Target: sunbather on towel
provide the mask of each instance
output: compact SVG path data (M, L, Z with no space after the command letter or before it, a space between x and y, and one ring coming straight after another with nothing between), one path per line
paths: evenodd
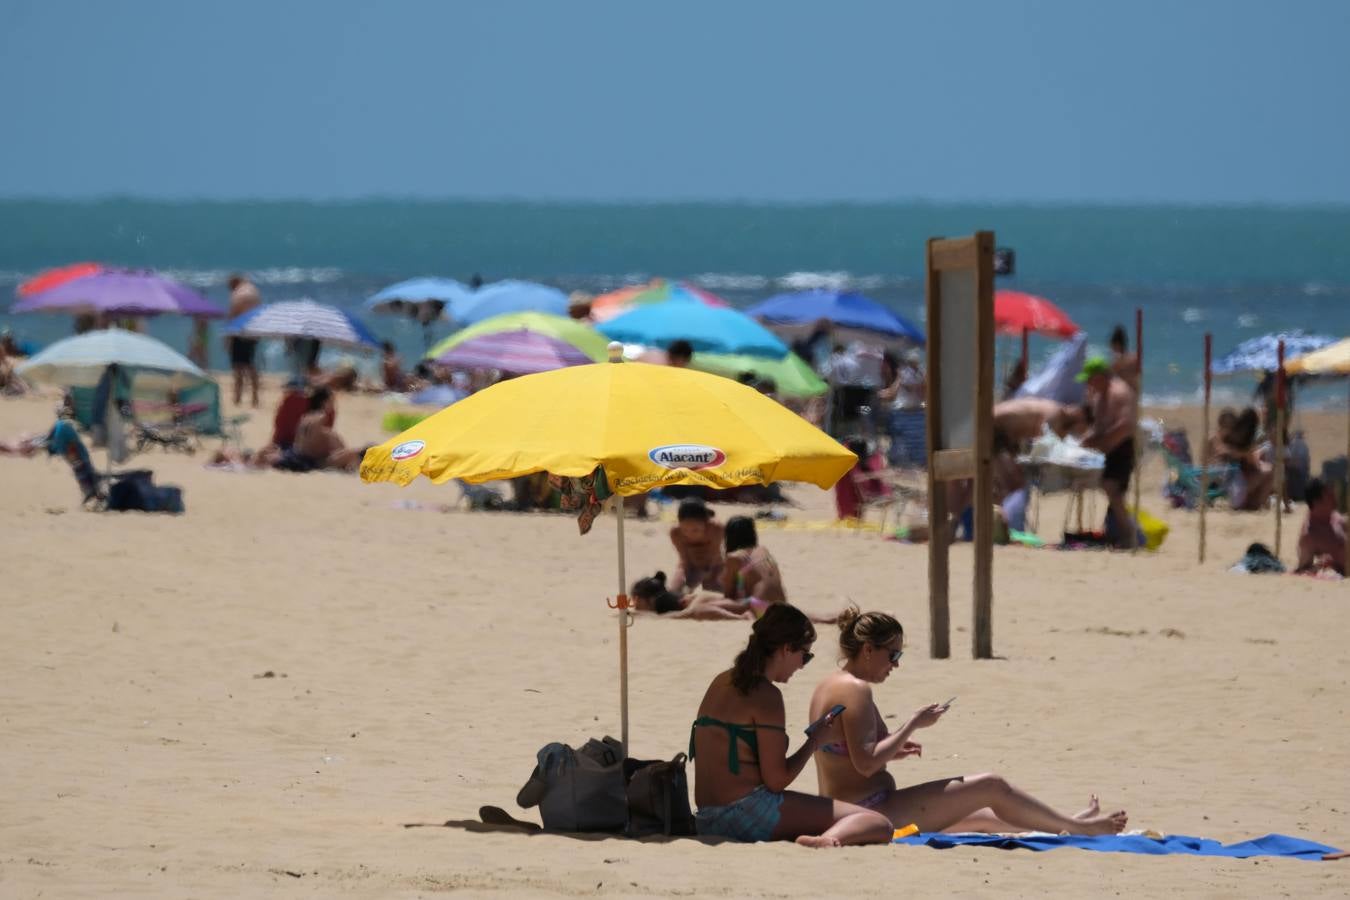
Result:
M818 781L822 795L883 813L897 828L913 823L923 832L946 831L1016 832L1026 831L1067 832L1077 834L1115 834L1124 828L1128 819L1124 811L1103 815L1094 796L1086 809L1074 816L1065 815L992 773L945 778L901 789L886 769L888 763L923 754L921 745L909 739L916 731L939 723L949 705L933 704L920 708L896 732L890 732L872 696L872 685L884 682L903 655L903 628L893 616L878 612L861 613L853 607L839 616L840 648L845 661L841 671L827 675L812 695L809 715L813 720L839 704L846 707L840 717L819 730L821 741L816 753Z
M650 612L673 618L701 620L754 620L760 618L772 604L756 600L753 604L730 598L718 593L702 590L679 594L667 589L665 572L659 571L654 575L640 580L633 584L630 592L636 609L641 612ZM809 619L814 623L831 624L837 620L837 614L823 614L807 613Z
M1346 572L1346 559L1345 516L1336 510L1336 500L1332 491L1318 478L1313 478L1305 485L1304 496L1308 506L1308 514L1301 531L1298 543L1298 561L1296 573L1312 573L1321 568L1329 567L1344 576Z
M691 730L689 753L695 767L696 828L699 834L746 842L791 840L814 847L888 842L892 835L891 823L882 815L861 807L787 789L805 767L818 740L811 735L789 756L783 696L776 684L785 683L811 660L816 631L803 613L788 604L775 604L754 624L747 646L737 657L732 668L717 675L706 690Z

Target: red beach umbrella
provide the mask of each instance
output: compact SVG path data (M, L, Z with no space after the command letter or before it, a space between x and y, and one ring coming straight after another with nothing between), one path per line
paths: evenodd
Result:
M90 262L79 262L45 271L18 286L16 292L19 297L25 297L54 288L72 280L101 272L105 269L101 264Z
M1016 335L1031 332L1054 338L1066 339L1076 334L1081 330L1065 313L1049 300L1038 296L1016 291L997 290L994 299L994 316L996 328L999 334Z

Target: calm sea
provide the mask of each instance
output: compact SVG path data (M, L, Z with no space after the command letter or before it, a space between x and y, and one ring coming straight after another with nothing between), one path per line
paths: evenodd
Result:
M164 270L223 302L230 271L249 271L269 301L307 296L351 309L390 282L418 275L529 279L596 293L658 275L691 279L741 307L777 292L820 286L857 289L922 324L924 239L994 229L1000 245L1017 250L1017 274L998 285L1045 295L1066 310L1100 345L1116 322L1132 325L1135 308L1145 311L1146 391L1155 402L1188 402L1198 397L1203 332L1213 332L1216 357L1246 338L1296 327L1340 337L1350 335L1350 208L1190 208L1094 206L644 204L640 205L375 200L337 203L267 202L153 202L117 199L92 202L0 200L0 296L11 297L18 281L44 268L82 259ZM0 322L40 345L70 332L65 317L0 315ZM369 316L370 326L414 358L422 346L421 329L398 318ZM152 323L151 332L185 348L187 323L166 318ZM1241 378L1225 387L1232 396L1248 392L1252 382ZM1039 358L1054 349L1050 342L1033 339L1032 354ZM1321 398L1340 400L1340 389Z

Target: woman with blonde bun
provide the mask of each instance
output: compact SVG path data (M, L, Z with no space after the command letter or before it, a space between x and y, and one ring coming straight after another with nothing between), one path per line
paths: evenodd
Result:
M883 813L897 828L913 823L923 832L951 831L1008 832L1037 831L1093 835L1119 833L1127 824L1125 811L1101 814L1095 795L1086 809L1073 817L1059 812L993 773L948 777L900 789L886 767L892 762L922 755L922 745L910 739L918 730L936 725L947 711L947 704L931 704L920 708L892 733L873 699L872 686L884 682L898 665L904 651L903 627L893 616L879 612L862 613L853 606L839 616L841 670L827 676L815 690L809 707L812 720L841 704L845 710L821 730L815 758L821 795Z

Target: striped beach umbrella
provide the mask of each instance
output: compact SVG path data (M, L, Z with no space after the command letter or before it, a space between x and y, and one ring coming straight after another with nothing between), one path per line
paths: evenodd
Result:
M525 312L503 315L488 319L463 329L437 343L426 355L427 359L438 360L461 344L485 335L503 332L527 331L563 342L579 350L592 361L602 361L606 359L608 341L588 324L562 316L540 313Z
M728 303L720 297L686 282L676 282L658 278L644 285L629 286L594 298L590 304L592 319L597 322L604 322L636 307L676 300L694 301L713 307L729 307Z
M530 374L595 362L592 358L576 347L563 340L523 328L484 334L469 339L458 344L434 359L437 363L453 369L493 369L514 374Z
M379 344L375 337L359 320L332 306L305 298L297 300L276 302L258 307L232 320L226 327L226 333L258 338L304 338L343 346L377 348Z

